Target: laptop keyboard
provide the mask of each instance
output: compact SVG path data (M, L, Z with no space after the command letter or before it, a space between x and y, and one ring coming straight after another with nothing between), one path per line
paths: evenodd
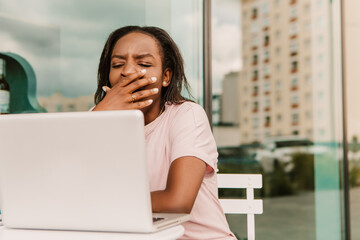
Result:
M163 218L159 218L153 217L153 222L155 222L160 221L165 219Z

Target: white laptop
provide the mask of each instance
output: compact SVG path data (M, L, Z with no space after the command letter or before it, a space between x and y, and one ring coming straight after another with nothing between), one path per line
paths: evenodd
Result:
M0 116L0 168L1 212L4 226L11 228L52 229L67 230L130 232L152 232L176 225L189 219L189 214L152 214L148 177L147 172L143 114L137 110L61 113L20 114Z

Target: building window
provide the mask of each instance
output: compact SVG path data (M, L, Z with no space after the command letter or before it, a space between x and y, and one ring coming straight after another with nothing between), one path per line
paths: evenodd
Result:
M266 131L265 134L265 138L270 138L270 132Z
M267 50L264 50L264 60L266 63L269 59L269 50L265 49Z
M256 101L254 102L253 103L253 112L257 112L259 107L259 103Z
M264 46L268 46L270 42L270 38L267 34L264 38Z
M265 111L269 111L270 109L270 101L267 97L267 99L265 99L264 104L264 109Z
M253 55L253 65L256 65L258 62L258 55L254 54L256 55Z
M298 47L297 41L293 40L292 42L291 40L290 47L290 55L293 56L297 55Z
M281 88L282 84L280 80L278 81L277 81L276 85L276 89L277 91L281 91Z
M299 121L299 114L297 113L292 113L292 123L293 125L297 125Z
M256 47L258 44L258 39L259 38L255 37L252 39L252 43L253 47Z
M281 53L281 49L282 48L278 47L276 49L276 54L278 57Z
M258 70L254 70L253 73L253 79L255 82L258 78Z
M258 86L254 86L253 89L253 96L257 96L258 94L259 89Z
M252 18L255 19L256 19L258 14L258 10L255 8L253 8L252 13Z
M255 117L253 119L253 127L257 127L258 125L258 119L259 118Z
M292 108L297 108L299 103L299 99L297 95L293 95L291 98L291 104Z
M256 21L252 23L252 32L255 33L259 31L259 29L258 22Z
M291 80L291 88L292 90L296 90L298 86L298 80L296 76L293 76Z
M270 91L270 83L269 82L265 82L264 86L264 90L265 94L268 94Z
M282 121L282 115L281 114L277 114L277 121L280 122Z
M275 34L276 38L276 39L280 39L281 35L281 31L279 30L277 30Z
M294 23L293 22L290 26L290 36L293 36L297 34L297 25Z
M297 61L293 61L291 64L291 72L294 73L298 71L298 62Z
M269 127L270 125L270 120L271 120L270 116L266 116L265 119L265 127Z
M264 31L265 30L267 30L269 26L269 18L268 17L264 17L263 22Z
M279 74L281 71L281 64L277 64L276 66L276 70Z
M297 12L296 5L292 5L294 6L291 6L290 11L290 17L291 19L295 19L297 16Z
M267 2L264 3L262 9L263 7L263 13L265 13L265 14L269 12L269 7Z
M265 77L268 77L270 74L270 69L269 64L265 64L264 67L264 69L263 69Z

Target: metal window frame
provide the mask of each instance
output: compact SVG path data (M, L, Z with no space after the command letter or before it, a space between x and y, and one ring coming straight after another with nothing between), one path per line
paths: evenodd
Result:
M211 0L203 0L203 22L204 26L203 31L203 41L204 65L203 69L204 83L203 91L204 101L204 108L207 114L210 125L212 128L212 63L211 65L212 57L211 32Z

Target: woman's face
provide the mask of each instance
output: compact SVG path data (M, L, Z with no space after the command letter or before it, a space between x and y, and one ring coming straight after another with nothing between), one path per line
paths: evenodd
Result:
M154 83L146 86L141 89L145 89L158 88L160 93L150 97L154 102L160 100L162 86L167 86L170 80L168 71L162 72L162 60L159 47L155 39L148 35L137 32L132 32L119 39L115 45L112 53L109 77L111 86L113 86L130 74L137 72L143 69L146 69L146 73L143 78L157 77L157 81Z

